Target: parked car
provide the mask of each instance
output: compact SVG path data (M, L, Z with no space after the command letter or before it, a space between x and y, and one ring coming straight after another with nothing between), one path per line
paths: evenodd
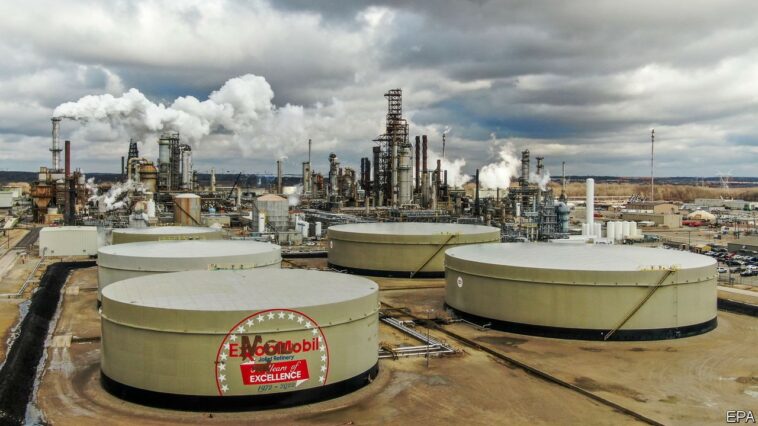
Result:
M728 271L728 269L724 267L718 267L718 273L727 273Z

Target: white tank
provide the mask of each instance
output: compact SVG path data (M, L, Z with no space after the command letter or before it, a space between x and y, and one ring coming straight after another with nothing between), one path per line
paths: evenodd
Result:
M308 238L309 231L310 225L308 222L301 222L301 225L303 238Z
M315 236L316 238L320 238L322 234L322 222L315 222Z
M615 225L615 239L618 240L622 240L623 238L623 225L621 221L617 221Z
M589 234L588 229L588 225L587 223L584 223L580 226L582 226L582 232L581 232L583 236L588 236Z
M147 214L149 218L155 218L156 216L156 207L155 203L152 199L147 201Z
M615 222L609 221L606 224L606 237L610 240L614 241L615 239Z
M594 231L593 235L598 238L602 237L602 224L600 223L594 223Z
M266 215L263 213L258 213L258 232L265 232L265 225Z
M628 238L630 235L630 222L626 221L623 221L622 224L622 238Z

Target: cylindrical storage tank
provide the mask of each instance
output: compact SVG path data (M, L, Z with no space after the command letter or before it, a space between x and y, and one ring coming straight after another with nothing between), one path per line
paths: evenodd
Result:
M460 245L500 241L500 229L488 226L444 223L414 223L410 222L396 223L385 222L340 225L328 227L327 234L329 239L328 262L331 267L359 274L404 277L440 277L444 275L444 253L446 249Z
M630 228L629 233L632 238L636 238L637 236L637 226L636 222L632 221L630 221Z
M584 236L588 236L589 234L588 227L590 226L586 223L582 223L584 224L581 224L582 230L581 229L581 234Z
M234 409L250 410L304 404L345 394L369 383L378 373L378 285L365 278L329 272L292 269L259 269L236 271L193 271L140 277L114 283L104 289L102 306L101 381L108 391L127 400L148 404L195 410Z
M202 227L167 226L163 227L131 228L114 229L112 232L112 244L117 244L146 241L194 240L213 240L222 239L222 231L218 229L207 227Z
M624 238L628 238L630 235L630 223L627 221L623 221L622 224L622 237Z
M174 205L174 222L178 225L192 226L201 224L201 219L200 215L201 209L201 197L195 194L179 194L173 197Z
M598 238L601 238L602 236L602 225L599 223L595 222L593 225L594 227L594 231L593 235Z
M120 280L161 273L195 270L272 268L281 268L281 247L267 242L218 240L196 240L194 241L157 241L110 245L100 248L98 252L98 300L101 300L102 290L109 285Z
M315 222L315 236L316 238L320 238L322 234L322 222Z
M612 241L615 240L615 223L611 221L607 221L609 222L606 222L606 238Z
M621 221L617 221L616 223L615 221L615 239L619 241L623 239L623 224Z
M541 336L593 340L654 340L686 337L710 331L716 327L717 302L716 285L716 261L710 257L684 252L642 247L615 245L568 245L541 243L487 244L452 248L446 252L446 304L464 318L480 324L491 323L493 328L513 332Z

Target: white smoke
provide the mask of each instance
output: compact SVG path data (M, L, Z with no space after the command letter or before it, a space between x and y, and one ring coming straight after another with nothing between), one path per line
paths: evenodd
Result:
M442 159L440 154L428 148L428 168L431 170L436 170L436 163L439 158L441 161L441 168L443 171L447 171L448 177L448 184L454 187L461 187L468 182L473 178L462 171L466 164L465 159L461 158L452 160L452 161L446 158Z
M274 95L272 88L263 77L247 74L229 80L219 89L212 92L204 102L190 96L176 98L170 105L152 102L138 90L133 88L117 97L109 94L85 96L75 102L64 103L55 108L52 116L77 120L87 125L108 126L114 134L126 134L137 139L146 140L157 137L162 131L179 131L182 139L193 145L210 138L220 138L233 141L246 156L265 151L280 157L294 148L301 148L303 140L307 140L309 134L328 129L344 115L344 109L339 101L335 100L328 106L318 104L311 108L288 104L277 108L272 102Z
M530 173L529 180L530 183L537 184L541 190L545 191L550 181L550 174L548 170L544 169L542 177L534 172Z
M294 193L290 194L287 196L288 204L290 207L294 207L299 205L300 203L300 195L303 191L303 187L302 184L297 184L299 185L296 185Z
M520 160L514 153L514 149L511 143L500 146L496 143L493 134L493 141L492 150L500 148L497 153L499 161L485 165L480 170L479 178L481 187L489 189L504 188L509 188L512 178L518 176L520 165Z
M135 184L132 180L122 183L115 183L105 194L99 195L96 186L92 196L87 200L100 206L105 206L104 211L110 211L131 207L130 193L141 194L145 192L144 188L141 183ZM91 177L87 183L87 187L94 186L94 181Z

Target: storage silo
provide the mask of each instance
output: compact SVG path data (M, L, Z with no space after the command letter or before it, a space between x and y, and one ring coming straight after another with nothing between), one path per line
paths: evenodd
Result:
M98 253L98 300L101 300L102 289L116 281L153 274L194 270L237 269L249 269L266 267L281 268L281 247L267 242L218 240L196 240L194 241L173 241L141 242L103 246Z
M266 222L277 231L286 231L289 227L289 204L287 199L273 194L266 194L255 199L254 203L257 211L264 214ZM265 232L259 229L258 232Z
M102 310L101 382L108 391L121 398L146 404L194 410L235 409L250 410L304 404L345 394L368 384L378 373L378 284L365 278L329 272L289 269L259 269L235 271L195 271L145 276L118 282L104 288Z
M712 258L685 252L632 246L590 245L577 246L543 243L524 244L488 244L453 248L446 252L446 304L463 317L478 323L491 323L493 328L519 333L551 337L593 340L656 340L691 336L713 330L717 325L716 263Z
M328 227L327 234L329 239L328 262L331 267L359 274L405 277L440 277L444 275L444 253L446 249L459 245L500 242L500 229L488 226L446 223L437 223L387 222L385 223L368 223L339 225Z
M147 241L193 240L214 240L221 239L223 235L220 229L208 227L172 226L160 226L162 227L128 228L114 229L112 232L112 244L117 244Z
M174 221L176 225L192 226L201 225L201 197L195 194L179 194L174 196L173 200L174 204Z

